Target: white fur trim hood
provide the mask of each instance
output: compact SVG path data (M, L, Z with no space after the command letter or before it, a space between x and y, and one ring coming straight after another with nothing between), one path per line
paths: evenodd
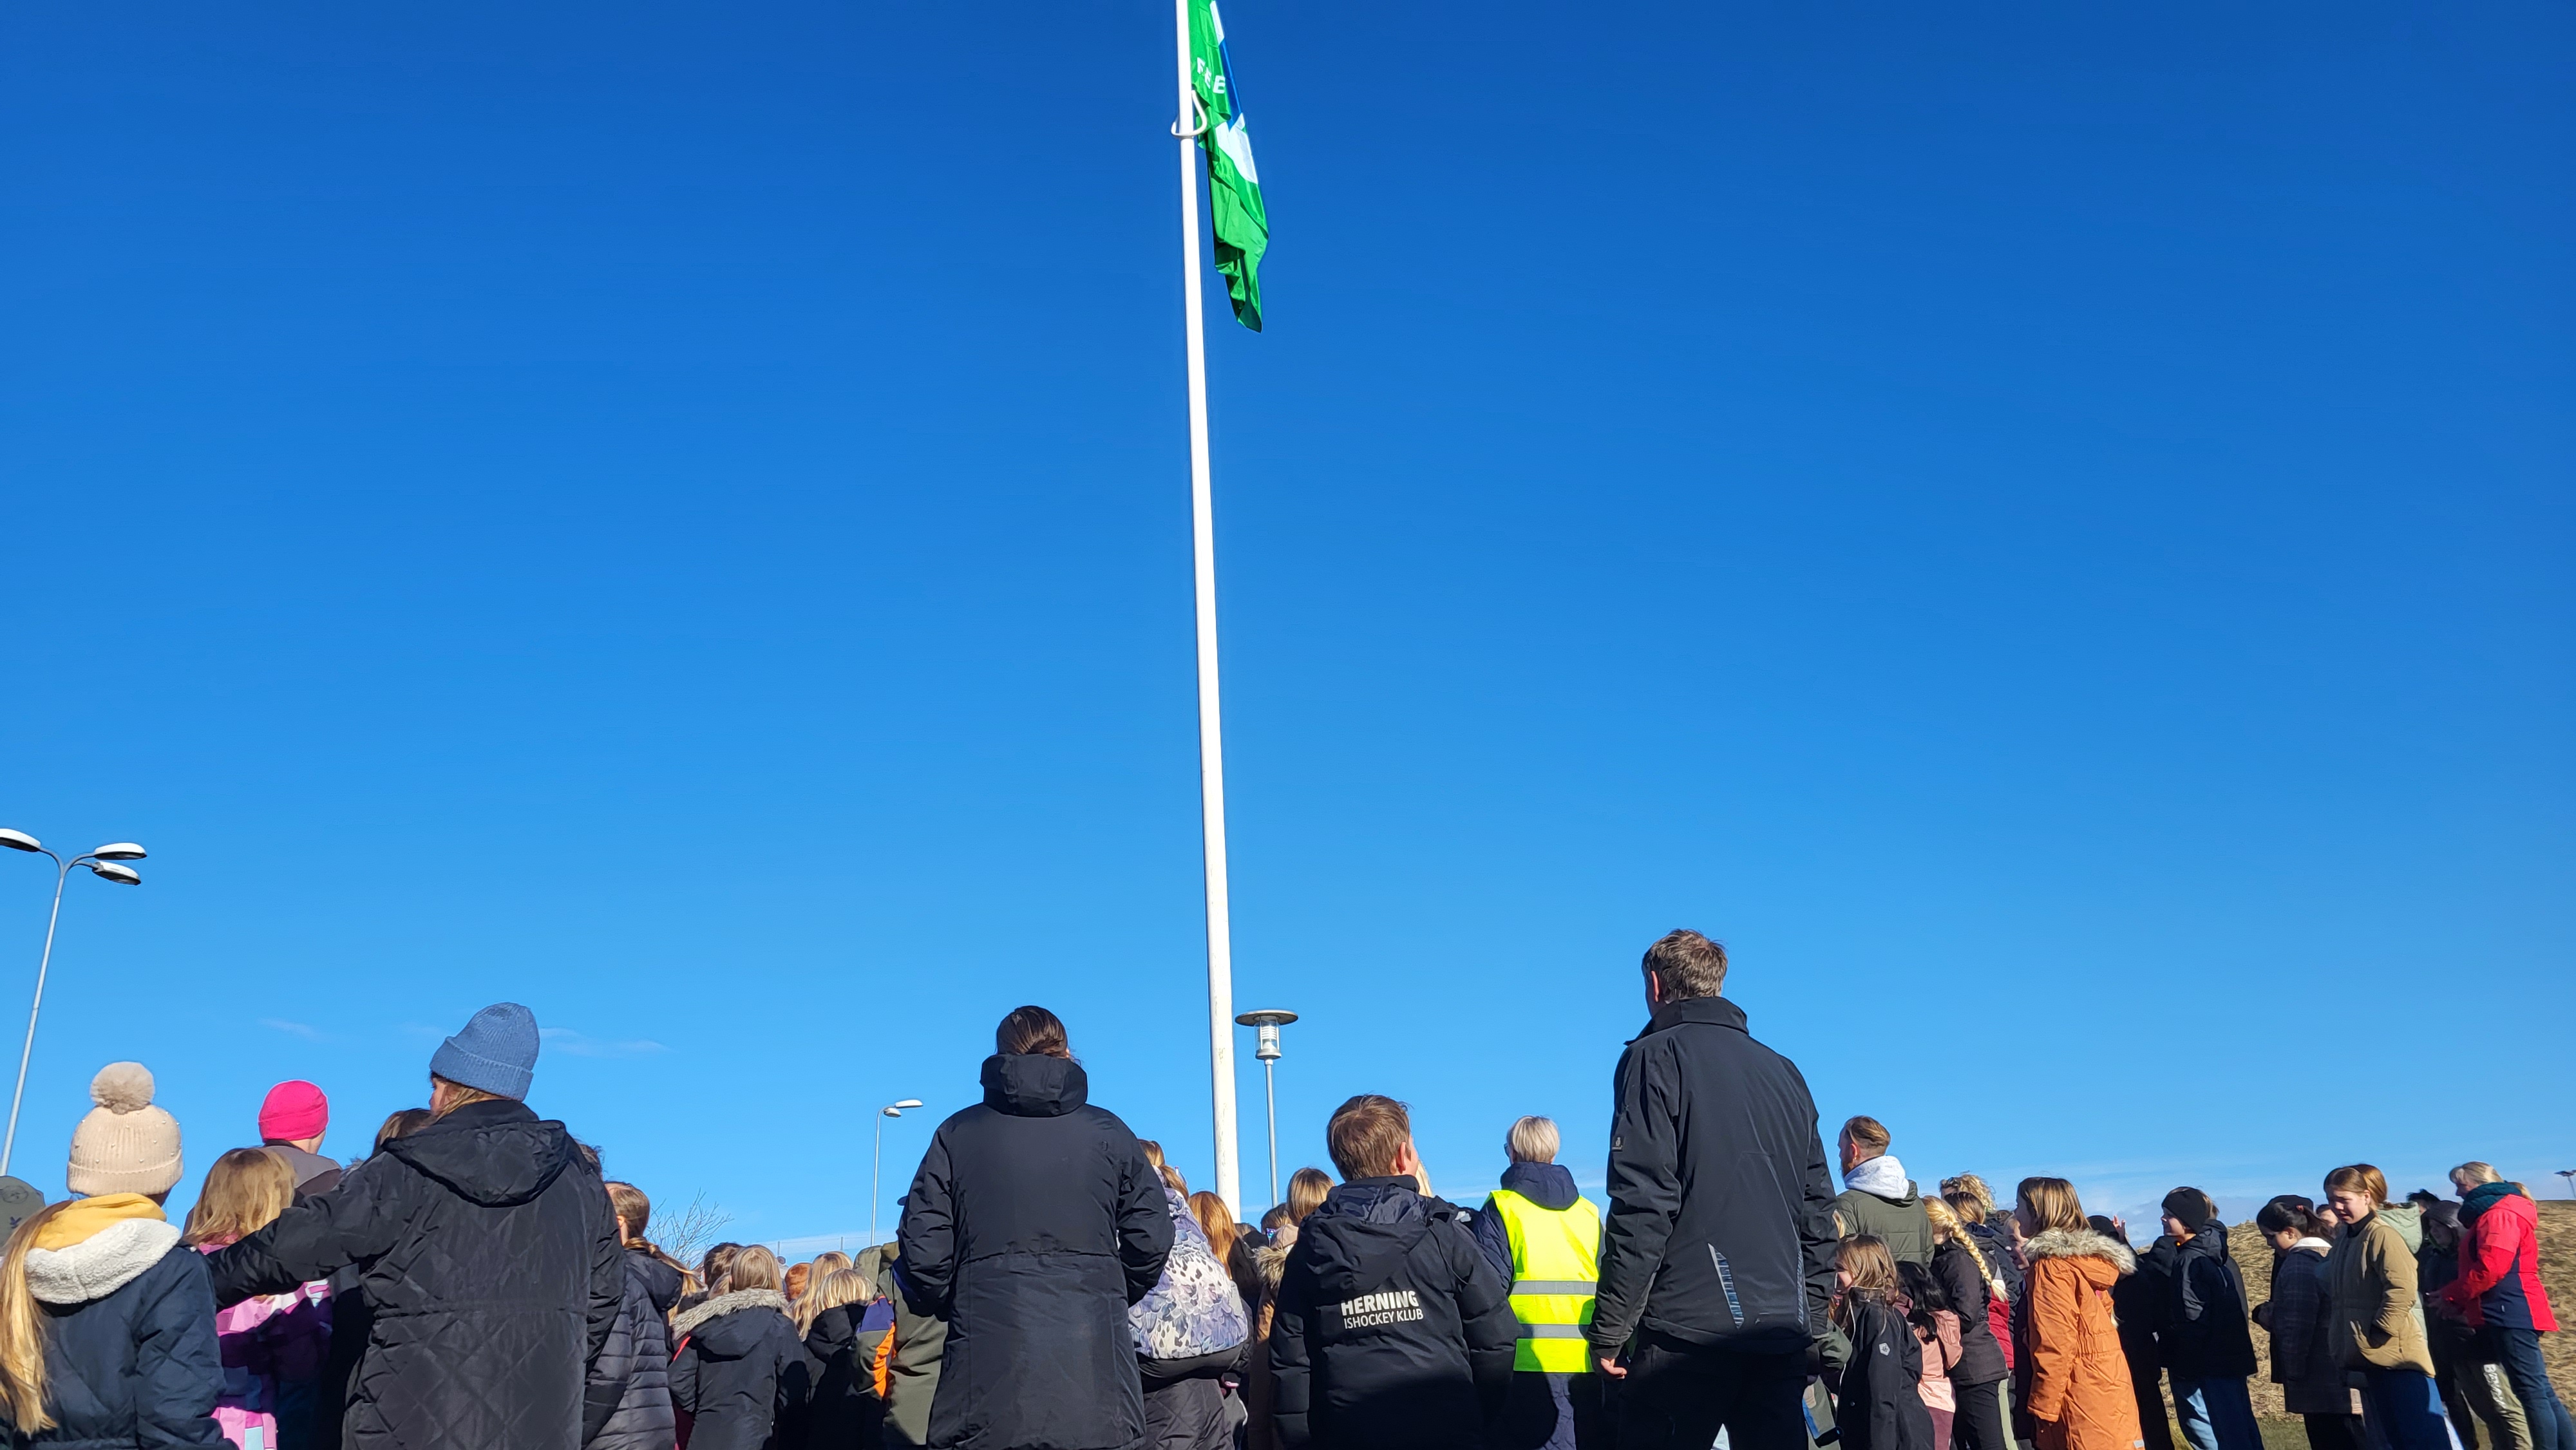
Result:
M2123 1276L2135 1272L2135 1256L2128 1246L2092 1230L2059 1230L2047 1231L2025 1241L2022 1247L2026 1260L2068 1257L2095 1257L2109 1260Z
M82 1304L106 1297L157 1263L180 1241L180 1229L160 1219L134 1218L114 1222L85 1241L57 1250L30 1249L24 1265L30 1293L41 1302L58 1305Z
M790 1308L789 1302L782 1293L772 1290L745 1290L731 1292L711 1298L675 1318L672 1324L672 1332L675 1336L686 1335L700 1325L727 1314L747 1309L766 1307L775 1309L784 1315Z

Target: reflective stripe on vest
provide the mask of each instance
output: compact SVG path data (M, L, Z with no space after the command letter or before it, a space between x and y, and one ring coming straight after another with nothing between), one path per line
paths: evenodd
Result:
M1496 1190L1489 1204L1507 1229L1514 1270L1509 1302L1521 1328L1514 1355L1514 1370L1555 1373L1583 1373L1592 1369L1592 1357L1583 1335L1594 1314L1600 1223L1599 1208L1583 1198L1564 1210L1547 1210L1514 1191Z

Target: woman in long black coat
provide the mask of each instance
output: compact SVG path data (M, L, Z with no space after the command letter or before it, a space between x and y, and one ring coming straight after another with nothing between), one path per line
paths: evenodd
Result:
M943 1316L950 1326L929 1431L933 1450L1128 1450L1145 1433L1137 1363L1125 1310L1154 1288L1171 1248L1173 1229L1159 1177L1124 1122L1087 1101L1087 1076L1071 1058L1063 1024L1043 1007L1022 1007L1002 1020L995 1054L982 1065L985 1102L948 1118L936 1132L907 1198L899 1234L903 1285L914 1312Z

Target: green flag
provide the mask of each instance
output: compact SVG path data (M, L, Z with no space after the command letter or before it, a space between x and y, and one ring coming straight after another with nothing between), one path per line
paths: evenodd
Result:
M1205 112L1206 130L1199 139L1207 163L1216 266L1225 276L1234 313L1239 322L1257 333L1262 327L1258 267L1267 245L1267 219L1240 99L1227 62L1224 31L1215 0L1190 0L1191 74L1196 95Z

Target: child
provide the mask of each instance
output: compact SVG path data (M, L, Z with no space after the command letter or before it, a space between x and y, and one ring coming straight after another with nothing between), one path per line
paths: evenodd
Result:
M1967 1387L1954 1385L1954 1376L1962 1361L1964 1326L1941 1279L1931 1266L1903 1262L1896 1266L1902 1309L1920 1344L1922 1361L1919 1392L1933 1425L1935 1450L1944 1450L1952 1444L1957 1405L1956 1394ZM1978 1389L1991 1397L1991 1390L1979 1385Z
M318 1280L290 1293L255 1296L218 1311L215 1317L225 1384L214 1411L226 1439L242 1450L278 1450L283 1387L315 1381L322 1373L331 1342L330 1287ZM182 1242L208 1255L275 1220L295 1199L299 1190L293 1166L273 1150L262 1148L226 1151L209 1170L186 1223Z
M1503 1281L1478 1247L1457 1207L1419 1192L1419 1163L1405 1106L1381 1095L1362 1095L1344 1102L1327 1125L1330 1154L1345 1178L1304 1221L1284 1268L1270 1341L1278 1441L1286 1450L1402 1447L1406 1450L1475 1450L1508 1391L1519 1329Z
M2194 1450L2264 1450L2250 1403L2247 1380L2257 1366L2247 1321L2242 1276L2227 1250L2226 1230L2208 1196L2196 1188L2180 1187L2165 1196L2162 1205L2164 1231L2175 1241L2171 1296L2159 1321L2158 1336L2178 1421Z
M2340 1362L2338 1344L2331 1330L2332 1302L2324 1267L2331 1245L2311 1209L2302 1198L2281 1197L2261 1208L2255 1221L2275 1252L2269 1301L2255 1313L2271 1339L2271 1378L2281 1386L2285 1410L2302 1416L2310 1450L2352 1450L2359 1442L2359 1428Z
M2127 1245L2091 1227L2073 1185L2057 1177L2030 1177L2019 1183L2014 1212L2028 1266L2023 1299L2016 1305L2016 1417L2027 1416L2036 1450L2135 1450L2141 1443L2140 1415L2112 1306L2111 1287L2137 1270L2136 1257Z
M1830 1312L1833 1323L1849 1338L1850 1354L1837 1397L1836 1418L1842 1450L1937 1450L1932 1419L1920 1389L1925 1362L1920 1343L1897 1304L1898 1280L1895 1261L1882 1239L1864 1233L1842 1240L1836 1250L1838 1291Z

